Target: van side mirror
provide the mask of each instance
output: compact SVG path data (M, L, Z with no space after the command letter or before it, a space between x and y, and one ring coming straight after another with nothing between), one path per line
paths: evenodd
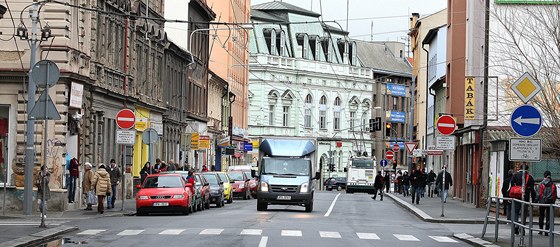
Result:
M321 177L321 173L320 172L316 172L314 179L315 179L319 180Z

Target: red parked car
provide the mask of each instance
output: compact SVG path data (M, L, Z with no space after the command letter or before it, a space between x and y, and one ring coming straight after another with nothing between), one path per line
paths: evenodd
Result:
M250 179L249 184L250 192L252 197L256 199L257 198L258 178L254 177L252 177L251 172L252 171L244 171L244 172L249 179Z
M250 194L249 179L243 171L230 171L227 173L232 183L232 189L234 197L240 197L244 200L246 200L250 198Z
M177 211L187 215L193 211L194 204L193 195L191 188L193 185L185 181L180 174L154 174L147 176L142 185L137 185L138 192L136 196L136 211L139 216L148 214L154 212L168 212Z

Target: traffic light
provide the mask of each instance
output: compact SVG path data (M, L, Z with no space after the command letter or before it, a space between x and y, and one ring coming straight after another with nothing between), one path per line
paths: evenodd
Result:
M329 164L329 170L332 172L336 171L335 170L335 165L333 164Z
M375 124L375 119L369 119L369 132L374 132L375 130L376 125L375 127L376 122Z
M380 131L382 130L381 117L376 117L375 120L375 131Z
M391 125L390 123L386 123L386 132L385 136L391 136Z

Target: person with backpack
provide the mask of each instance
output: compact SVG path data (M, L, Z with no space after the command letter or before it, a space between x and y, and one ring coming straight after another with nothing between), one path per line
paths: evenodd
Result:
M513 171L511 168L508 172L507 177L505 178L501 189L503 198L509 198L510 183L513 175ZM504 200L503 202L504 208L507 218L507 220L511 220L511 201L507 200Z
M511 181L511 185L510 189L509 194L511 198L519 199L528 202L537 202L535 189L534 188L534 179L529 173L529 168L528 164L523 164L523 169L514 174ZM522 204L519 202L514 201L513 205L515 210L512 218L515 222L519 222L519 218ZM522 224L526 226L526 222L528 214L528 205L524 205L523 208ZM523 182L525 182L525 187L524 194L521 193L522 189ZM515 234L519 234L519 227L516 226L515 230ZM522 175L525 174L525 176Z
M556 202L557 196L557 192L556 185L552 182L551 175L550 171L546 170L544 173L544 177L543 181L539 184L539 203L544 204L552 204ZM550 206L539 206L539 227L542 231L543 227L544 219L546 216L546 230L550 230L550 221L549 223L550 215ZM542 235L543 232L539 231L537 234ZM545 236L548 236L548 232L544 232Z

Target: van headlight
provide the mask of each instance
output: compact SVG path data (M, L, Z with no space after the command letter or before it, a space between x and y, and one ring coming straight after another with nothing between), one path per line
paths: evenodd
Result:
M302 184L301 184L300 188L300 192L303 193L307 193L309 190L309 183L307 182Z
M261 182L261 191L266 192L270 191L268 189L268 184L265 182Z

